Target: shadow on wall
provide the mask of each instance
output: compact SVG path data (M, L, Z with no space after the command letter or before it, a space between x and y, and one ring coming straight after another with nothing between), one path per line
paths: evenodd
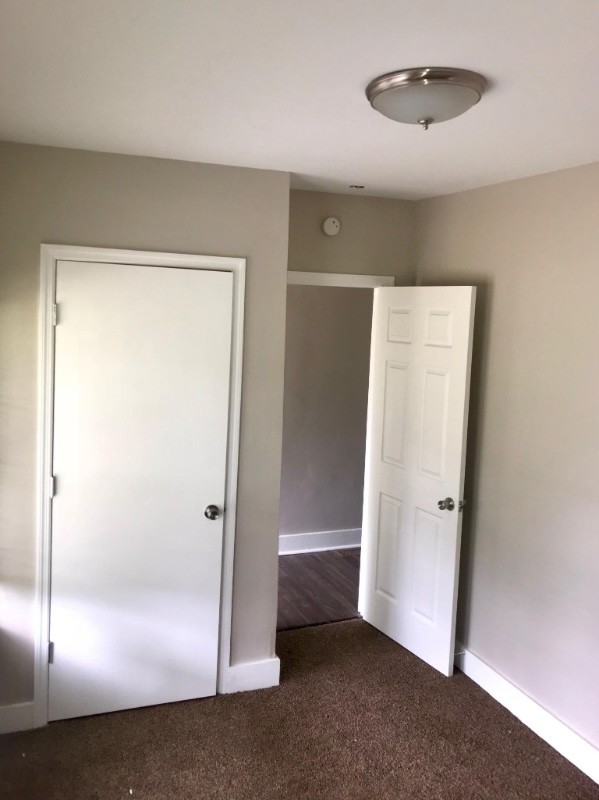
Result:
M31 640L22 632L23 620L28 618L31 612L30 599L30 586L16 577L2 582L0 589L0 603L6 614L5 621L0 630L0 685L3 689L3 702L8 704L23 702L31 698L33 679L33 648ZM27 663L31 665L28 670L17 670L12 667L16 663ZM11 622L15 623L11 629Z

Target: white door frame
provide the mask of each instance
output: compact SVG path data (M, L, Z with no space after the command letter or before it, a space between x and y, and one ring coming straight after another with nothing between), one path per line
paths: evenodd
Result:
M41 244L38 352L38 423L37 446L36 536L35 624L34 647L34 728L48 724L48 709L51 541L51 522L54 380L56 270L57 261L94 262L129 265L229 271L233 276L233 302L230 394L224 522L223 527L223 560L221 583L217 692L226 692L230 665L232 600L240 426L243 346L243 331L246 259L225 257Z
M288 285L301 285L326 286L352 288L366 288L373 289L379 287L396 285L394 276L375 275L330 273L298 271L288 271L287 276L287 281Z

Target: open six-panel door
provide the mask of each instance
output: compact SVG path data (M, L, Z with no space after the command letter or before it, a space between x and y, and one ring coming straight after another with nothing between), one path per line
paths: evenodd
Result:
M399 287L375 289L372 332L364 497L359 609L365 620L447 676L453 673L454 647L465 455L475 295L476 287Z

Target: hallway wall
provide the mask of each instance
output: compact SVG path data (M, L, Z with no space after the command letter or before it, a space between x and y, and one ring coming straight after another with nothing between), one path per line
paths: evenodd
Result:
M359 541L361 522L372 296L372 290L305 286L289 286L287 307L285 397L280 522L280 535L326 531L342 531L338 536L326 540L353 543ZM414 280L414 203L402 200L301 191L290 191L289 270L394 276L399 284L410 285ZM329 216L336 216L341 222L340 232L331 238L322 231L322 222Z

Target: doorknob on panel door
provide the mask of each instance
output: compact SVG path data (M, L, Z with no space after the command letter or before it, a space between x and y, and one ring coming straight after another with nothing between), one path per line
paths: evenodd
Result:
M217 506L210 503L205 509L204 514L206 518L212 521L218 519L220 514Z
M455 501L450 497L448 497L443 500L438 501L438 508L441 510L445 510L450 511L454 510L455 506Z

